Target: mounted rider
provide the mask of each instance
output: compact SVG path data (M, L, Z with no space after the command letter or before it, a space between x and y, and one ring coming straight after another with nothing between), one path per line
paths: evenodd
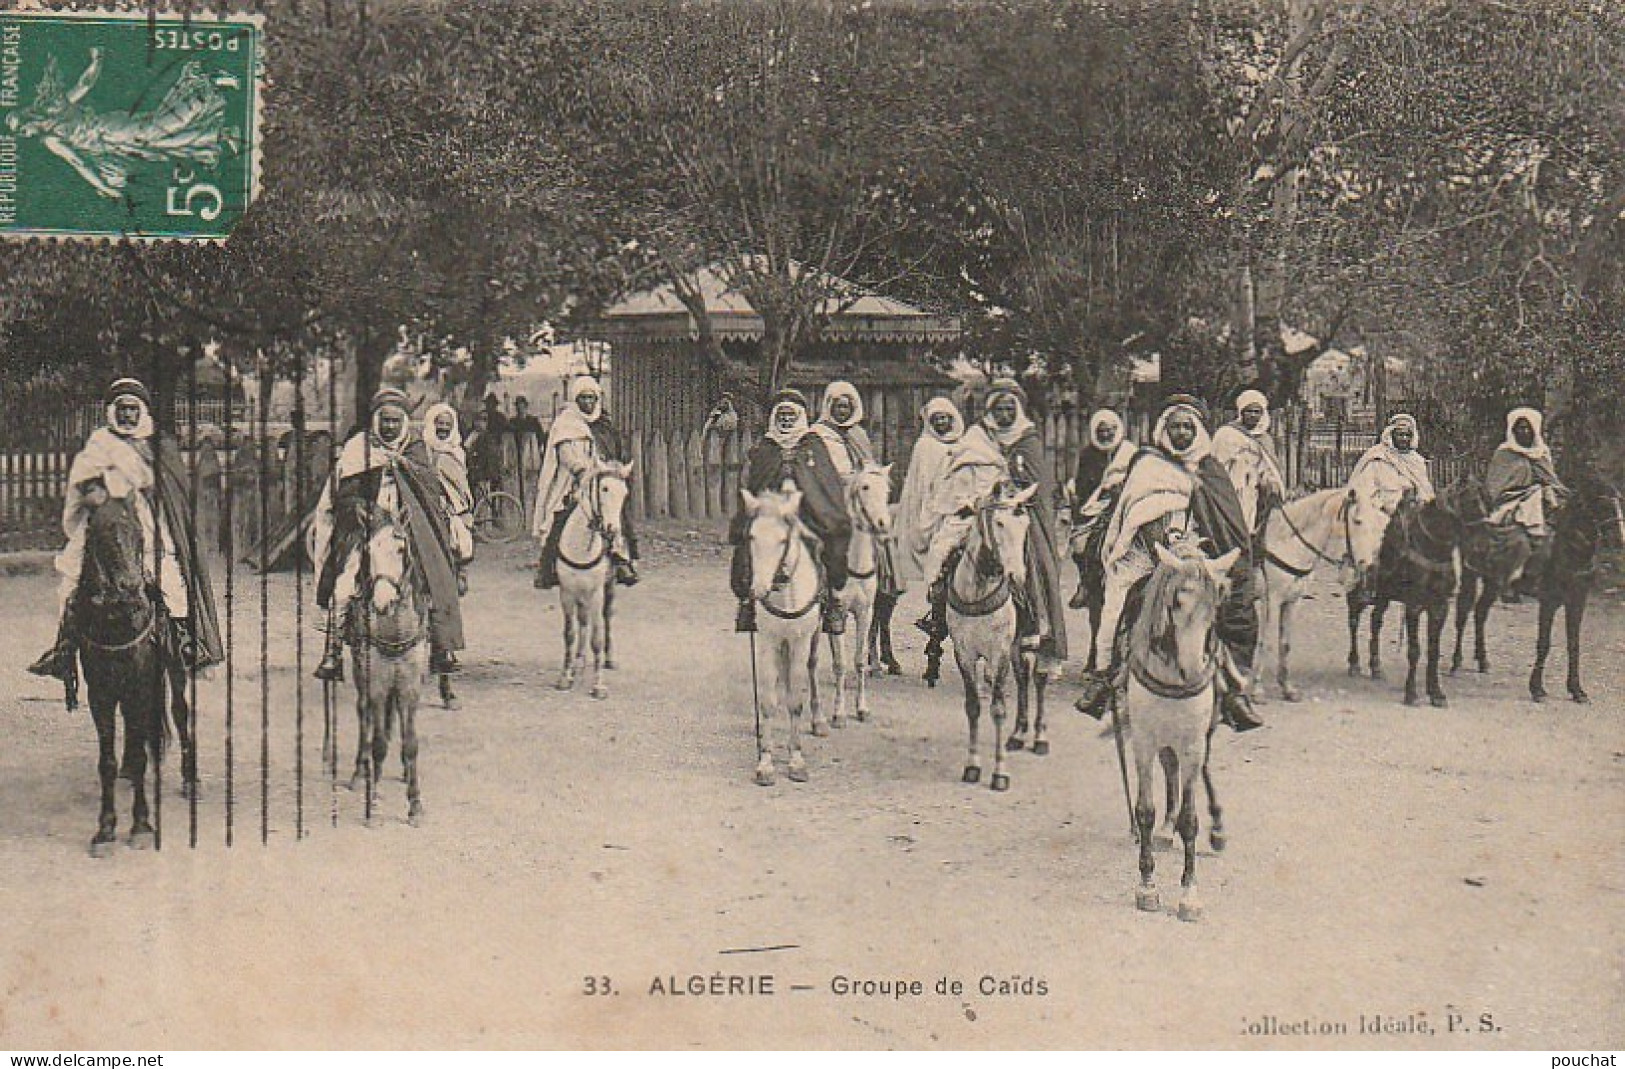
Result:
M439 403L428 408L424 420L425 432L424 441L442 488L448 528L457 569L459 590L467 590L466 571L474 556L473 523L473 497L468 459L455 410L449 404Z
M620 434L604 411L602 389L591 375L579 375L570 384L567 406L558 414L549 430L537 488L533 533L543 544L534 583L538 589L549 589L558 585L557 569L559 545L565 523L575 503L576 491L583 476L602 462L624 463L628 459ZM630 586L639 581L634 562L637 557L636 540L628 519L623 516L623 522L609 550L616 582Z
M1079 584L1070 602L1070 608L1079 609L1086 607L1089 589L1103 586L1104 576L1101 567L1101 551L1110 514L1136 451L1134 446L1127 438L1124 422L1114 410L1100 409L1090 417L1088 444L1080 450L1071 490L1074 505L1069 549L1079 571Z
M818 556L825 576L821 623L826 634L843 634L845 624L839 601L848 577L847 559L851 530L846 510L841 477L822 438L810 432L808 401L798 390L784 389L774 396L766 432L747 452L742 477L742 488L754 494L778 490L789 481L803 494L798 517L819 543ZM751 515L742 502L730 525L730 542L735 546L730 569L730 586L738 602L735 631L756 631L756 603L751 591L752 565L748 537Z
M1225 468L1235 489L1248 530L1256 536L1261 533L1270 510L1286 498L1286 481L1270 431L1271 423L1266 395L1256 390L1246 390L1236 400L1237 417L1217 430L1212 439L1212 456Z
M1429 471L1429 460L1419 451L1420 437L1417 422L1410 414L1398 413L1391 418L1374 445L1361 456L1352 471L1348 485L1360 502L1374 507L1391 518L1401 499L1409 493L1420 503L1431 501L1436 495Z
M952 401L945 397L935 397L921 409L921 433L910 455L896 518L899 542L902 549L899 564L904 578L918 580L935 574L928 570L927 561L933 556L932 547L943 524L952 519L960 504L950 493L950 476L965 430L963 417ZM945 548L935 557L939 561L947 556Z
M376 518L390 515L403 524L412 562L429 594L430 670L444 675L460 670L454 651L465 648L452 537L447 528L443 488L424 443L411 429L409 400L400 390L385 387L372 397L368 429L352 434L341 451L332 475L324 486L314 519L316 558L320 563L316 603L330 612L323 658L314 674L321 680L343 680L342 648L350 627L352 602L359 591L367 541Z
M863 425L864 411L861 395L851 383L837 380L826 387L820 408L820 419L811 429L828 448L831 461L843 481L848 481L858 472L877 463L872 443ZM877 583L877 596L895 596L899 590L893 538L877 535L875 540Z
M62 523L67 542L54 561L60 577L58 592L60 621L56 642L27 670L63 680L72 705L76 690L78 637L73 632L68 610L79 583L90 513L109 499L129 499L142 526L148 579L161 599L171 627L162 646L170 660L199 670L221 662L224 655L207 567L198 547L185 467L174 439L155 432L149 390L135 378L119 378L106 392L105 425L92 432L70 466ZM155 513L164 519L161 529L155 522Z
M1094 678L1092 691L1077 701L1077 708L1099 719L1126 681L1123 639L1138 610L1145 583L1156 567L1155 547L1186 537L1200 537L1212 558L1236 549L1241 551L1229 575L1230 589L1215 621L1215 633L1222 646L1221 715L1239 732L1262 726L1245 692L1259 638L1250 533L1228 474L1212 455L1212 442L1206 428L1206 405L1188 394L1169 396L1153 431L1152 444L1135 455L1108 527L1102 560L1107 580L1099 634L1113 636L1110 665L1105 675Z
M1535 408L1521 407L1512 409L1506 417L1506 438L1493 453L1485 478L1485 490L1491 500L1490 524L1506 528L1513 534L1512 566L1506 582L1515 585L1521 578L1539 576L1551 554L1550 516L1568 499L1570 492L1557 475L1549 446L1543 436L1543 415Z

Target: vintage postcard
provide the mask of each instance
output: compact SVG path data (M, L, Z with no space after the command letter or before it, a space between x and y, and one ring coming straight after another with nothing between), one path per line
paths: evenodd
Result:
M275 0L222 4L0 4L0 467L0 1048L21 1053L422 1049L1528 1051L1589 1066L1625 1045L1625 509L1625 141L1625 9L1577 0L1077 0Z

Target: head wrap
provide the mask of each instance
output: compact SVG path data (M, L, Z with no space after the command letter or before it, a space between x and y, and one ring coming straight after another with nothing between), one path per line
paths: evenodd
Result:
M384 448L397 452L404 448L410 439L410 402L404 393L397 389L387 387L377 391L371 400L372 415L370 425L373 437ZM381 430L382 415L389 410L393 410L401 416L401 429L393 439L386 439Z
M804 395L793 389L784 389L775 395L770 411L766 436L784 449L794 448L808 431L808 403ZM786 407L794 408L798 413L797 424L787 431L781 431L778 426L777 415Z
M1089 444L1096 449L1109 454L1125 439L1125 428L1121 417L1112 409L1100 409L1091 416L1089 427ZM1108 441L1102 442L1099 437L1099 430L1103 427L1110 428L1112 433Z
M1393 441L1393 433L1400 428L1408 428L1412 435L1412 449L1420 449L1421 442L1418 424L1414 417L1406 413L1397 413L1391 417L1380 436L1381 443L1391 449L1397 449Z
M109 430L121 437L140 440L150 438L154 431L153 421L151 415L151 399L149 391L141 382L133 378L121 378L111 383L106 395L105 416ZM116 408L119 401L135 402L140 410L136 426L128 430L120 428L116 418Z
M1167 456L1192 471L1211 452L1211 438L1206 427L1205 408L1199 400L1189 395L1179 394L1170 397L1153 430L1152 442ZM1188 413L1197 419L1196 435L1190 446L1183 450L1177 450L1172 444L1167 431L1167 424L1173 415L1182 412Z
M1251 430L1244 432L1255 436L1262 435L1268 432L1271 422L1268 399L1261 391L1249 389L1241 393L1236 399L1237 425L1241 426L1240 417L1247 407L1256 405L1262 409L1262 414L1258 425Z
M936 397L927 402L921 410L921 415L924 432L941 442L949 444L959 441L965 430L963 417L959 410L948 397ZM945 414L951 417L954 426L945 434L939 434L932 425L932 416Z
M1514 452L1533 460L1550 458L1550 449L1543 436L1543 416L1540 411L1531 407L1517 407L1508 412L1506 422L1505 446ZM1528 448L1518 443L1513 433L1514 426L1520 420L1526 420L1532 429L1534 438L1533 442Z
M429 408L424 415L424 438L425 444L431 454L451 454L460 460L464 460L464 450L459 421L456 411L449 404L437 403ZM441 439L435 424L440 415L448 415L451 420L451 432L449 438Z
M1175 393L1167 397L1163 402L1164 416L1167 409L1179 406L1189 407L1197 416L1204 429L1209 429L1211 422L1211 416L1207 403L1197 396L1187 393Z
M568 400L576 409L587 423L596 422L603 414L603 395L601 385L591 375L580 375L572 380L568 392ZM590 395L598 399L598 404L590 414L581 410L577 402L581 397Z
M862 422L864 418L864 408L860 394L851 383L839 380L829 383L823 395L820 412L820 421L844 430ZM851 401L853 406L852 414L845 421L837 421L832 414L833 401L843 396Z
M1002 378L993 381L984 399L981 423L988 433L1002 446L1009 448L1034 426L1026 412L1027 396L1024 389L1014 379ZM992 410L999 399L1008 396L1016 403L1016 417L1008 428L1001 428L994 418Z

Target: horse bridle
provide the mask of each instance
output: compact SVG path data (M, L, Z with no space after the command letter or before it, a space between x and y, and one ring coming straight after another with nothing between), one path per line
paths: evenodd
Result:
M1336 518L1342 521L1345 537L1346 554L1343 560L1334 559L1309 540L1292 520L1284 505L1277 507L1276 512L1299 542L1313 553L1320 561L1338 566L1354 559L1349 515L1353 502L1352 490L1345 495ZM1303 568L1289 564L1265 547L1265 560L1297 578L1302 578L1312 573L1313 567Z
M856 512L852 516L854 529L878 540L884 537L879 531L867 509L862 496L858 491L858 478L863 473L859 471L847 484L846 494L849 504L849 514ZM847 570L851 579L865 580L877 575L878 563L877 566L866 571Z
M950 577L947 592L949 604L960 616L971 617L987 616L1002 607L1011 595L1010 575L1004 566L999 547L992 528L991 517L995 510L1015 507L995 497L990 496L977 504L974 515L980 550L986 551L992 559L994 571L991 575L978 559L972 561L973 570L983 578L997 578L997 583L988 593L974 600L968 601L959 596Z
M804 528L798 517L790 517L787 522L783 550L776 565L767 594L756 599L769 614L781 619L799 619L807 614L819 601L820 592L816 587L813 595L806 605L794 610L780 609L771 604L767 599L775 592L783 589L788 585L791 565L791 556L799 544L802 553L807 552L802 532Z
M566 557L561 548L558 553L559 560L575 570L589 570L604 559L610 548L602 514L597 505L597 489L602 480L614 474L609 469L601 468L594 471L585 481L585 493L579 486L575 505L586 514L588 531L599 539L599 550L588 562L578 562Z

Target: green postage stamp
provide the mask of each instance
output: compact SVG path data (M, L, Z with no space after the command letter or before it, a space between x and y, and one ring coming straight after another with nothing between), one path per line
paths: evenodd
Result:
M144 12L0 12L0 237L217 241L227 237L257 194L263 23L257 16L176 16Z

